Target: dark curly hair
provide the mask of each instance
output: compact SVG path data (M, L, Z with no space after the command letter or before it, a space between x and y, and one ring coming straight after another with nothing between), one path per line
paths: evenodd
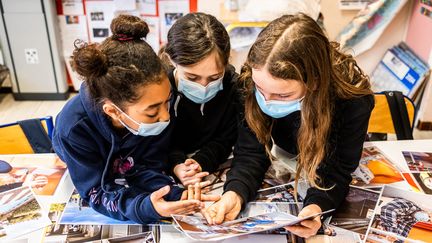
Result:
M149 30L148 26L143 20L138 17L129 15L120 15L111 21L111 28L113 35L107 38L101 44L91 44L81 43L81 46L77 46L73 53L72 67L83 77L89 88L90 93L95 100L100 101L108 99L119 106L123 106L125 102L130 103L136 102L140 97L136 90L141 87L153 83L160 83L166 75L164 68L156 54L143 38L147 36Z

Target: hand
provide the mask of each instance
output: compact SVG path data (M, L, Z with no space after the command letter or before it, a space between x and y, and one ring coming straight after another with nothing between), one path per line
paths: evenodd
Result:
M184 191L182 195L181 200L190 200L209 201L217 201L222 197L219 195L205 195L205 189L203 190L204 187L208 186L212 182L208 181L204 181L206 182L198 182L193 185L189 185L187 189L187 190Z
M220 200L215 203L209 207L205 210L204 210L203 214L209 224L213 225L214 224L220 224L224 221L230 221L235 219L239 213L241 209L242 202L242 198L236 193L232 191L227 191L229 192L224 193Z
M167 185L154 192L150 195L150 199L152 203L154 208L159 215L163 217L169 217L173 214L189 214L197 212L204 206L199 200L193 199L189 200L173 201L165 201L163 197L168 194L170 190L170 186Z
M202 169L198 162L192 159L186 159L184 163L179 164L175 166L173 172L185 187L192 185L198 182L201 182L202 178L210 174L207 172L202 172Z
M318 216L313 219L302 221L299 226L289 226L285 227L285 229L296 235L301 237L308 238L315 235L321 226L321 218ZM317 205L316 204L312 204L303 208L299 214L298 217L303 218L317 213L321 213L322 212L321 208Z

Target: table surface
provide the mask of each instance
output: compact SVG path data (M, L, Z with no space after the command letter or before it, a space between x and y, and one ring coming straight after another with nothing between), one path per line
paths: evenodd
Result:
M432 139L426 140L412 140L388 141L366 142L364 145L365 147L374 146L378 147L383 153L403 170L408 172L408 168L401 152L406 151L432 152ZM43 208L46 209L52 202L68 201L68 197L74 189L69 175L65 175L65 182L60 184L56 191L55 196L50 197L44 196L37 196L38 200ZM54 154L29 154L25 155L0 155L0 160L12 161L14 164L18 164L24 166L37 163L40 161L55 161L56 155ZM223 241L224 242L234 242L238 243L245 242L258 242L271 241L272 243L287 242L286 236L280 235L249 235L241 237L233 238ZM164 243L181 242L198 242L190 240L171 226L161 226L160 242ZM350 232L343 232L334 237L320 235L312 237L307 240L308 243L323 242L337 242L346 243L350 238L352 241L352 236ZM28 238L35 242L36 239L42 239L43 230L20 237L20 239Z

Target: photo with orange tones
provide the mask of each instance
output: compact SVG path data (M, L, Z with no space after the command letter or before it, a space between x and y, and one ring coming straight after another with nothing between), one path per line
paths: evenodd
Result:
M351 185L364 188L377 187L385 185L395 184L401 182L405 183L406 181L401 171L403 171L393 163L392 163L390 159L375 146L363 148L362 156L360 160L358 168L352 173L352 180Z
M23 186L30 186L36 195L43 196L51 196L55 195L58 185L64 181L65 175L67 169L65 163L55 156L50 157L44 156L39 157L35 156L30 157L22 156L9 157L5 156L6 157L0 157L0 160L10 166L8 171L1 171L5 173L0 173L0 192L6 191Z

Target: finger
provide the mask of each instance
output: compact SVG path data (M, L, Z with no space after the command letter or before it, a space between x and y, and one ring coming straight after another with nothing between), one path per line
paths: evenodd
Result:
M197 178L201 178L205 177L209 175L209 172L199 172L195 174L194 177Z
M192 184L191 181L192 180L183 180L182 182L183 186L187 188L188 186Z
M205 187L210 185L211 183L211 181L202 181L204 182L200 182L199 185L201 189Z
M187 194L188 196L187 190L186 190L182 192L182 195L180 200L186 200L187 198Z
M201 181L201 179L199 178L193 178L195 179L191 179L184 182L187 183L189 185L194 185L196 183Z
M193 185L188 185L188 200L194 199L194 190Z
M202 194L205 194L211 191L209 190L212 188L208 187L204 187L206 188L202 188L201 191Z
M201 201L219 201L221 197L220 195L201 195Z
M156 191L151 194L151 199L155 201L159 200L169 193L170 189L170 186L168 185L166 186L165 186Z
M199 200L200 202L201 198L201 192L200 183L197 182L194 186L194 194L195 192L194 198L195 200Z
M196 171L192 169L193 170L190 170L186 172L185 171L184 177L190 177L194 176L194 178L197 173L197 171Z
M200 210L200 207L195 205L192 205L188 206L184 208L178 208L174 210L173 211L174 214L185 214L194 213Z
M212 224L212 218L208 212L206 211L208 210L201 210L201 213L207 221L208 224Z
M304 227L300 226L286 226L285 229L298 236L302 237L307 238L313 235L310 231L310 230Z
M200 202L196 200L182 200L184 201L179 201L167 202L167 209L173 212L179 209L181 209L189 207L189 206L198 207L200 206Z
M214 218L214 223L216 224L220 224L224 221L225 217L225 206L223 205L220 207L218 207L215 213L216 213L216 216Z
M314 228L319 227L319 225L317 221L311 220L305 220L299 223L301 224L301 225L307 228L313 229Z
M186 166L187 166L191 165L195 163L195 161L190 159L186 159L184 163Z

